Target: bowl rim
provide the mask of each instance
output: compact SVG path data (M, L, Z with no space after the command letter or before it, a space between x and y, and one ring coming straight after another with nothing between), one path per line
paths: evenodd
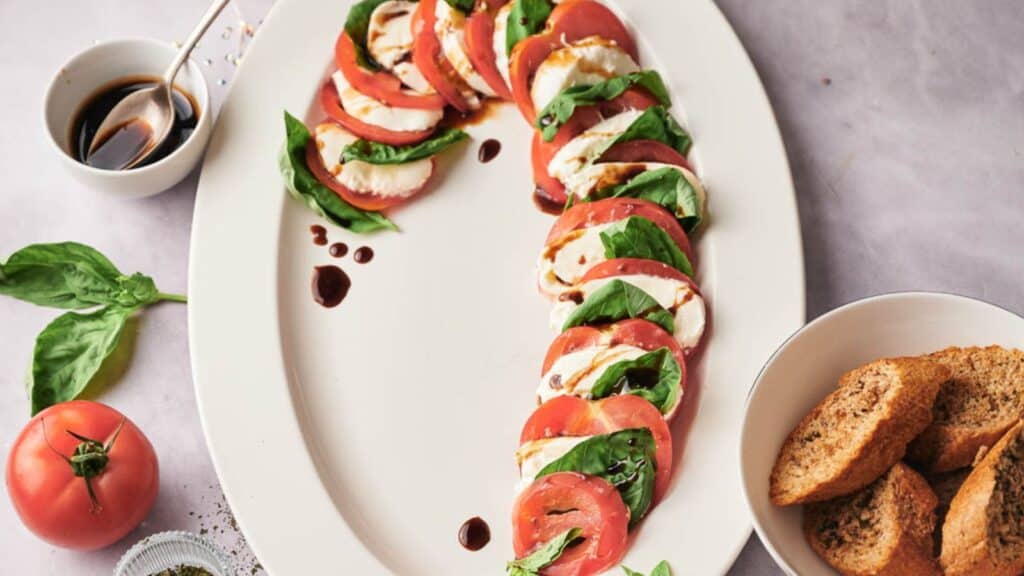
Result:
M766 537L760 518L756 512L746 482L748 472L744 449L749 421L748 417L754 393L761 384L765 373L794 340L813 327L849 310L881 301L920 298L933 298L944 300L973 302L999 310L1024 320L1024 316L1004 306L984 299L943 290L905 290L880 293L852 300L835 307L807 322L782 341L778 347L768 358L758 373L747 394L744 404L744 414L737 446L737 455L739 459L740 483L751 521L759 540L773 559L786 574L797 574L796 571L776 548L774 543Z
M191 532L180 530L169 530L151 534L142 538L131 546L121 557L116 564L113 572L113 576L122 576L130 563L138 558L155 546L169 542L180 542L206 549L217 559L223 569L224 573L217 576L235 576L235 566L232 560L224 550L208 537Z
M197 84L202 87L202 98L197 100L200 106L200 113L196 128L183 143L165 157L151 164L128 170L107 170L96 168L75 160L57 141L49 122L49 114L52 105L53 95L59 84L59 80L64 71L76 65L95 51L112 46L123 45L127 46L143 44L162 49L168 49L172 58L176 48L174 43L146 37L126 37L98 42L74 54L62 63L51 76L44 94L42 110L42 121L47 140L62 160L69 163L74 168L98 177L115 178L140 177L165 169L172 161L194 146L200 140L194 136L202 130L210 130L211 98L209 84L199 65L191 55L184 63L197 79ZM98 85L94 90L103 87Z

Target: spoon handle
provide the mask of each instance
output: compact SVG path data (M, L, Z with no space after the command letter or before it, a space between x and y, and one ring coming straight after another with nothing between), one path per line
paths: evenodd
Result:
M184 43L163 76L164 83L167 87L168 93L172 89L174 80L180 67L187 61L192 51L203 35L213 23L222 10L232 1L230 0L214 0L214 1L199 23Z

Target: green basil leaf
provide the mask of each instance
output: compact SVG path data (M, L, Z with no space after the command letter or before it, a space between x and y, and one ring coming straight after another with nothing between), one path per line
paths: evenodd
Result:
M363 139L358 140L348 145L343 149L342 162L360 161L378 165L393 164L402 164L434 156L453 144L460 142L468 138L468 134L461 130L452 128L447 128L439 131L429 139L413 145L399 146L393 146Z
M572 528L555 537L526 557L508 562L506 568L510 576L537 576L539 571L555 562L563 553L567 547L576 542L582 535L582 528Z
M640 318L657 324L670 333L674 332L674 316L643 290L616 278L609 282L588 296L585 301L570 314L562 329L564 331L577 326L610 324L625 319Z
M372 58L367 49L367 38L369 25L373 11L381 4L388 0L363 0L353 5L349 12L344 27L345 31L353 41L356 51L357 63L364 68L375 71L382 67Z
M650 574L650 576L672 576L667 561L662 561L656 566ZM622 566L626 576L644 576L644 574L630 569L624 566Z
M688 133L677 123L664 106L658 105L646 109L625 131L599 148L593 157L598 158L606 151L616 144L637 140L655 140L670 146L684 156L687 154L692 142Z
M605 255L608 259L623 258L636 258L654 260L670 265L688 276L693 277L693 269L686 255L666 232L648 219L638 216L631 216L612 225L600 233L601 241L605 248Z
M465 14L469 14L473 11L475 0L444 0L454 9L458 10Z
M614 363L603 372L592 388L590 394L590 399L600 399L615 395L629 394L639 396L647 400L664 414L668 414L678 402L681 377L681 369L676 359L666 346L631 360L625 360Z
M304 124L285 111L285 121L287 137L285 146L280 156L279 167L287 188L291 195L303 202L317 214L338 225L357 233L367 233L382 230L398 230L397 226L379 212L364 211L349 204L315 178L305 163L307 145L312 136Z
M660 75L655 70L645 70L609 79L593 85L577 85L565 89L540 112L536 121L536 127L541 131L545 141L552 141L559 128L569 120L578 107L591 105L616 98L633 86L641 86L657 98L661 105L667 107L671 105L670 97Z
M613 197L624 197L644 199L659 205L675 215L686 232L691 232L701 224L703 217L703 208L700 195L683 173L671 166L643 172L625 183L599 190L582 200L591 201Z
M71 400L79 396L107 358L117 346L127 320L133 310L115 306L108 306L86 314L67 312L50 323L37 337L32 361L31 406L33 415L54 404Z
M513 0L513 6L509 14L506 32L506 48L507 54L511 55L513 49L518 42L542 31L555 4L550 0Z
M537 478L558 472L573 471L602 478L617 489L630 512L629 524L631 528L637 524L649 510L653 497L656 467L655 462L655 442L650 429L638 428L618 431L614 433L592 437L575 446L563 456L546 466L537 474Z

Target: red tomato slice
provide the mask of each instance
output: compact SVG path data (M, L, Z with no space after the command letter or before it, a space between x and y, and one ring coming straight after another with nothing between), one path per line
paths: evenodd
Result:
M659 501L666 492L670 481L672 468L672 440L668 426L661 413L654 405L639 396L622 395L591 402L575 396L559 396L551 399L536 409L525 424L520 437L520 444L540 439L567 436L587 436L605 434L631 428L648 428L654 437L656 448L656 475L654 501Z
M605 119L628 110L644 110L658 104L658 100L642 88L631 88L615 99L590 106L578 108L566 123L561 126L551 142L546 142L539 131L534 133L532 152L532 164L537 193L551 202L564 205L567 200L564 185L548 173L548 166L555 155L564 145L577 136ZM612 148L618 148L624 145L620 144Z
M473 108L469 101L463 94L463 90L469 90L464 81L443 54L440 42L435 32L436 17L435 12L437 2L446 0L421 0L412 18L412 24L414 37L413 62L431 85L451 106L464 113L471 112Z
M336 180L323 164L317 147L315 138L311 138L306 148L306 162L307 166L317 180L329 188L345 201L358 208L369 211L379 211L405 202L418 194L429 185L429 180L421 187L409 192L407 195L386 197L374 194L369 194L352 190L344 186ZM436 161L432 159L432 162L436 168Z
M573 528L581 528L583 541L566 549L556 561L541 571L542 576L588 576L606 571L618 563L624 555L628 544L628 528L629 512L617 490L603 479L572 472L559 472L540 478L524 490L516 500L513 511L513 544L517 558L525 557L550 540Z
M355 43L345 31L339 36L335 48L335 58L336 64L349 83L359 92L394 107L442 110L446 105L445 99L440 94L413 94L405 91L400 80L391 73L384 71L368 71L358 64Z
M674 216L661 207L646 200L627 198L609 198L594 202L577 204L568 209L557 219L549 232L545 244L550 245L571 231L622 220L634 215L648 219L668 234L676 243L690 261L694 261L688 238Z
M652 162L677 166L693 171L692 167L686 158L673 148L661 142L654 140L634 140L620 143L613 146L604 153L598 161L602 163L619 162Z
M682 383L685 389L686 374L685 354L674 337L658 325L642 319L627 319L601 329L587 326L571 328L561 333L550 345L542 366L541 375L547 374L556 361L562 356L588 348L605 344L611 346L619 344L633 346L649 351L665 347L669 349L679 364L682 372ZM668 268L689 282L688 278L669 266L649 260L634 260L645 263L650 262ZM630 259L608 261L615 263ZM651 272L632 272L643 274ZM606 276L594 276L592 279ZM619 273L606 275L623 275ZM584 281L591 275L589 272Z
M427 139L433 134L433 130L413 131L393 131L364 122L346 113L342 107L333 81L328 80L321 89L320 100L323 111L333 120L343 127L361 138L394 146L414 144Z
M466 21L465 38L468 56L473 66L490 87L501 98L505 100L512 100L512 93L498 69L493 46L493 40L495 25L494 17L497 12L509 0L492 0L494 1L481 3L476 10Z
M513 50L510 61L511 92L524 117L532 125L536 119L536 112L530 92L533 77L540 64L555 50L567 44L595 35L615 42L638 62L638 55L635 42L626 27L608 8L593 0L571 0L558 4L549 17L545 31L519 42Z

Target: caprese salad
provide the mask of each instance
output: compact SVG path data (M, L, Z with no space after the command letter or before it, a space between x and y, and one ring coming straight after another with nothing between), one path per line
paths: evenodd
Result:
M644 68L631 30L607 7L596 0L363 0L353 6L334 47L336 69L320 88L320 105L326 119L312 129L286 114L287 144L280 164L290 191L323 216L358 233L395 227L382 211L412 199L430 184L436 165L433 157L468 137L445 119L480 109L486 99L511 100L534 130L531 148L534 193L559 212L538 258L538 288L552 302L551 325L558 332L544 359L536 392L538 406L522 430L516 458L521 474L512 520L516 558L506 567L513 576L583 576L602 572L617 564L626 552L629 534L666 494L673 469L671 424L685 401L688 361L701 344L708 318L706 306L696 280L696 263L689 236L704 222L708 194L687 158L692 139L672 115L670 93L658 71Z

